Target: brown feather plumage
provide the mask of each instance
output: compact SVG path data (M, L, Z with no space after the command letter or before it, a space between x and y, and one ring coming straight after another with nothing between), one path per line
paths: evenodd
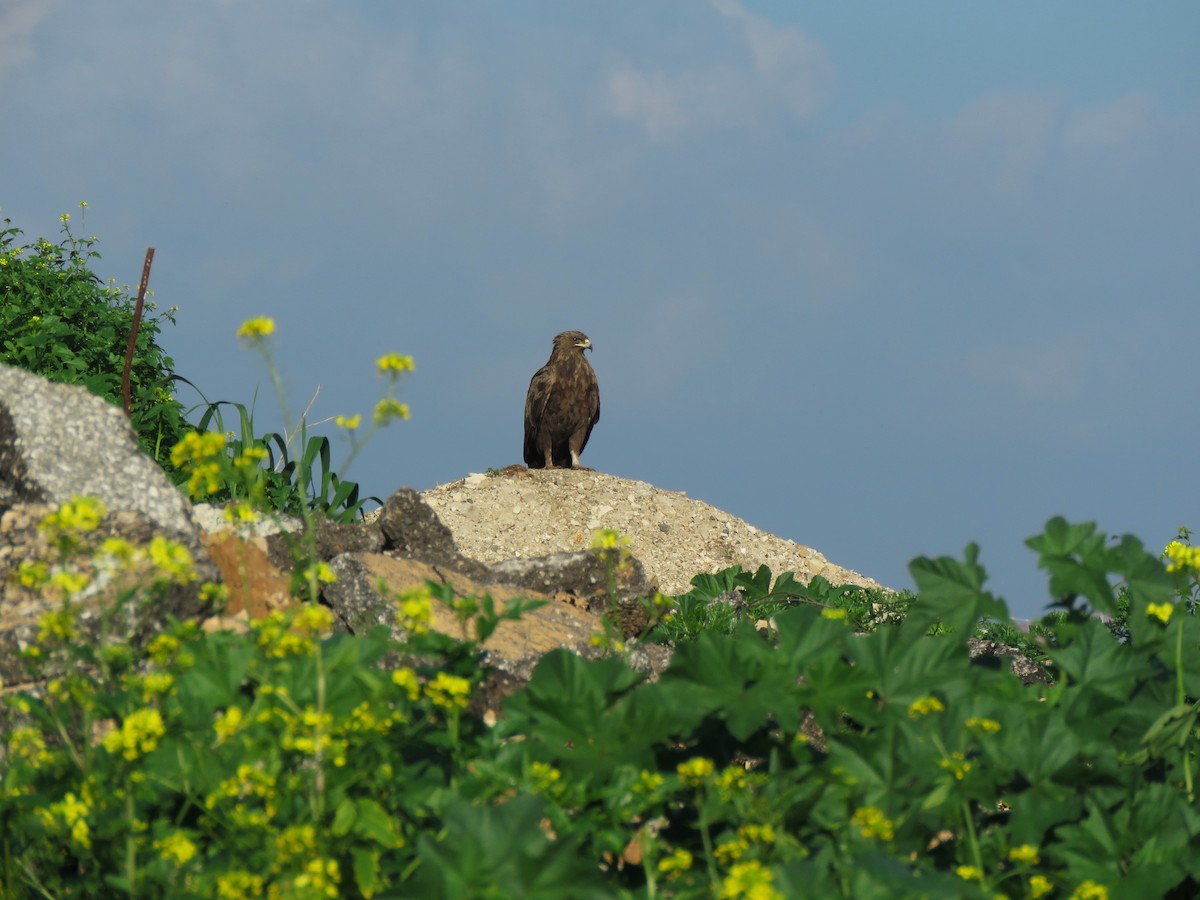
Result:
M584 356L584 351L591 348L591 341L581 332L569 331L558 334L554 339L550 359L531 378L526 400L524 423L524 460L529 468L578 467L580 456L600 415L599 387L594 371Z

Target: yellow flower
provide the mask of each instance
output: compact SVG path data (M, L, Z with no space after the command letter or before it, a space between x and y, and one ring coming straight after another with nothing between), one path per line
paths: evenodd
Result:
M421 587L407 590L401 593L397 599L398 604L397 623L400 627L409 632L418 635L428 633L433 622L433 599L428 587Z
M782 900L783 896L773 885L773 872L758 862L747 862L733 865L723 882L718 896L722 898L739 898L744 897L750 900Z
M1107 900L1108 896L1108 892L1106 887L1091 880L1087 880L1080 884L1070 896L1071 900Z
M89 576L81 572L60 571L53 574L49 580L49 584L59 589L65 595L72 596L81 592L90 582Z
M373 415L374 421L380 425L386 425L394 419L408 420L411 416L409 406L392 398L385 397L378 402L374 409Z
M908 708L908 714L910 718L916 719L922 716L930 714L943 712L945 708L941 701L932 696L924 696L916 699Z
M67 793L62 801L53 804L47 809L38 811L40 819L50 827L54 827L59 821L68 828L73 842L84 848L90 847L90 831L86 818L90 810L88 803L79 799L72 793Z
M993 719L978 717L970 717L965 724L966 728L970 730L979 730L989 734L994 734L999 732L1002 727L1000 723Z
M536 761L530 764L529 776L535 792L542 794L549 792L562 778L561 771L544 762Z
M426 685L425 691L427 695L434 704L449 709L466 709L470 688L470 683L467 679L450 675L444 672L439 672L434 680Z
M822 609L821 614L822 618L833 620L845 620L847 617L847 613L845 609L828 607Z
M1156 618L1163 624L1167 624L1172 616L1174 608L1173 604L1167 602L1162 603L1149 603L1146 609L1146 615L1151 618Z
M1185 569L1200 570L1200 547L1189 546L1177 541L1172 541L1166 547L1163 554L1168 560L1167 570L1170 572L1181 571Z
M275 331L275 322L271 317L259 316L243 322L236 333L238 337L245 337L255 342L269 336Z
M878 807L858 807L853 815L851 822L864 837L878 839L884 841L892 841L894 837L894 825Z
M120 727L115 729L104 738L104 746L112 754L121 753L126 760L132 761L143 755L153 751L158 745L159 739L166 733L161 714L157 709L147 708L132 713L126 718Z
M381 357L376 361L377 369L380 374L395 373L399 373L407 371L413 371L414 367L413 357L394 353L390 353Z
M224 521L240 525L247 525L255 523L261 519L260 513L251 505L243 501L236 501L224 509L223 514Z
M154 846L159 852L162 858L172 863L177 867L182 867L196 855L197 849L194 843L181 831L176 831L161 840L155 842Z
M356 429L360 426L362 417L359 413L349 417L342 415L335 416L335 423L337 427L352 430Z
M185 584L195 580L194 564L190 553L187 548L180 544L158 535L153 538L148 548L150 558L164 578L174 583Z
M143 699L147 702L158 696L166 694L174 684L174 677L168 672L148 672L142 680Z
M216 733L218 745L222 744L237 732L243 721L243 712L238 706L228 708L217 716L214 722L214 729Z
M1029 895L1033 900L1037 900L1052 891L1053 887L1050 881L1044 875L1032 875L1029 880Z
M694 861L692 854L685 849L677 849L668 856L659 861L657 868L660 873L670 876L690 869Z
M644 796L652 794L663 787L665 780L664 776L658 772L652 772L648 770L642 770L639 775L638 780L631 788L632 792L635 796Z
M14 729L9 736L9 748L12 755L16 758L24 760L34 768L38 768L50 760L51 756L41 732L32 727L27 726Z
M49 580L49 566L43 561L24 560L19 565L17 578L19 584L23 587L31 589L38 589Z
M41 616L38 624L39 628L37 638L38 644L44 644L52 640L56 640L64 642L73 642L78 636L77 611L68 607L48 611Z
M956 751L950 754L950 756L940 760L939 765L944 769L951 772L956 780L962 781L965 776L973 767L972 763L966 760L964 754Z
M628 546L631 540L614 529L600 529L594 532L590 545L591 549L603 551L620 550Z
M95 497L83 496L74 498L60 505L58 509L46 516L38 527L53 538L84 534L95 530L107 514L106 505Z
M226 873L220 876L217 883L217 894L218 900L254 900L264 895L264 882L262 876L251 874L240 870Z
M392 671L392 680L394 684L404 689L408 695L409 699L414 701L418 699L420 695L421 686L416 674L412 669L406 668L400 668Z
M1014 862L1036 865L1041 861L1036 846L1029 844L1023 844L1010 850L1007 857Z
M704 757L695 757L677 765L677 772L683 785L687 787L700 787L706 779L712 775L715 769L713 761Z
M974 880L982 880L983 874L981 870L973 866L965 865L961 865L956 868L956 873L961 879L969 881Z

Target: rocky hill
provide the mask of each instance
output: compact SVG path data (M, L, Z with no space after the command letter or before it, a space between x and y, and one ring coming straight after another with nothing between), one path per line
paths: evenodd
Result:
M424 498L450 530L463 555L491 565L507 559L537 557L556 552L587 550L596 529L613 529L629 539L629 550L643 565L648 578L663 594L674 595L689 591L691 578L700 572L717 572L736 564L752 571L765 563L775 575L791 570L802 583L819 574L834 584L850 584L878 588L878 582L830 562L818 551L760 530L742 520L687 495L592 470L528 470L520 465L497 472L478 474L423 492Z

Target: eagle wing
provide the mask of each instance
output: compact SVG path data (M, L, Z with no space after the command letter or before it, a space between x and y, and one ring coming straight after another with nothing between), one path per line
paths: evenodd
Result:
M556 368L548 362L536 372L531 379L526 399L524 419L524 443L523 454L526 464L530 466L541 465L541 459L536 443L536 436L549 399L553 393L557 377Z

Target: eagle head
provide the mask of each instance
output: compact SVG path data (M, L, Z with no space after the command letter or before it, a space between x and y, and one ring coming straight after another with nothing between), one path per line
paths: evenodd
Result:
M581 350L592 350L592 344L589 338L581 332L577 331L569 331L558 334L555 338L553 342L555 349L566 349L572 347L578 348Z

